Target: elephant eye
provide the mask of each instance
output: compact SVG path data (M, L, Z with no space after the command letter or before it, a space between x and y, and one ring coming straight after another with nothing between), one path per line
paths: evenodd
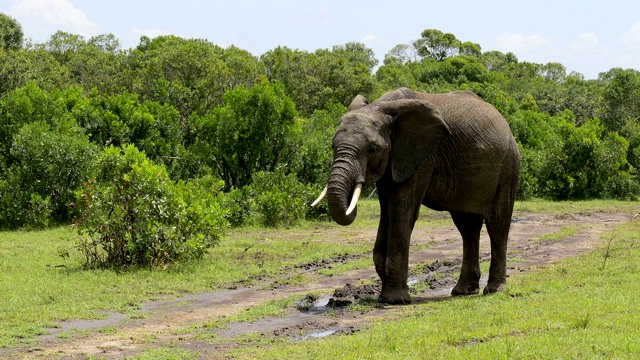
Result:
M370 145L368 149L368 150L369 155L371 155L375 154L377 150L377 146L375 145Z

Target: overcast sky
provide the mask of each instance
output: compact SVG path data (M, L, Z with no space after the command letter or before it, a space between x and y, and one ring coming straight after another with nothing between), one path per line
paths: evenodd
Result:
M541 63L558 62L566 66L568 72L577 71L589 78L597 78L598 74L615 67L640 69L640 0L590 0L480 1L476 0L354 1L345 0L285 1L232 0L214 1L179 0L0 0L0 11L13 17L21 23L25 36L37 43L46 42L55 31L60 30L88 37L99 34L114 34L125 48L136 47L142 34L151 37L172 34L186 38L203 38L222 46L235 45L258 56L278 46L310 51L351 42L364 42L381 60L394 45L409 43L419 38L424 29L435 29L452 33L460 40L478 43L484 51L496 50L514 53L519 60Z

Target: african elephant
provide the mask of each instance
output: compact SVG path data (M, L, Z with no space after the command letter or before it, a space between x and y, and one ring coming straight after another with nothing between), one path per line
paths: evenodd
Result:
M373 256L376 271L383 283L379 301L394 304L403 304L412 302L407 286L410 238L421 204L438 211L448 211L463 240L463 260L459 279L452 291L452 295L468 295L478 293L480 276L479 259L479 236L484 221L490 238L491 258L488 283L484 290L485 295L506 288L506 260L507 242L520 171L520 153L507 122L495 108L470 91L461 91L444 94L429 94L402 88L388 92L370 104L360 94L355 98L344 115L333 139L334 160L325 189L314 205L327 196L330 216L340 225L349 225L354 221L357 211L357 202L363 184L376 184L381 212Z

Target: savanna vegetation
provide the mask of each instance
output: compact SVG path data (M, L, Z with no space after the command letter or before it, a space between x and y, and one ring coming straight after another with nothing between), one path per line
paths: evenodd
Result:
M309 52L280 46L258 56L236 47L223 48L204 39L186 39L174 36L142 37L137 47L124 50L112 34L89 37L58 31L45 44L25 41L19 22L0 13L0 229L36 229L72 223L84 240L79 243L92 267L106 264L155 266L190 256L199 257L204 249L216 243L226 227L257 223L268 226L291 225L303 218L322 218L326 209L311 209L307 206L325 182L331 161L331 137L350 101L358 93L372 100L389 90L404 86L428 92L446 92L460 89L471 90L499 109L508 121L519 144L523 159L519 199L575 200L600 198L635 199L640 192L637 169L640 165L640 71L616 68L604 71L595 79L587 79L558 63L538 64L518 60L516 53L483 52L479 44L459 40L452 34L429 28L414 43L397 45L379 62L370 48L355 42ZM127 250L118 250L119 244L129 244Z
M264 275L281 275L295 265L347 253L360 254L370 250L370 243L340 245L283 239L276 237L256 240L238 230L226 240L222 234L230 228L290 226L304 219L326 219L326 208L308 206L326 180L332 157L331 137L352 98L359 93L372 100L391 89L404 86L427 92L472 90L499 109L510 124L523 157L519 198L557 200L615 199L636 200L640 192L640 71L633 69L604 69L597 79L587 79L558 63L538 64L518 60L516 54L482 50L480 46L434 29L426 29L415 42L395 46L380 64L372 50L357 42L309 52L280 46L258 56L233 46L223 48L206 40L172 36L142 37L137 47L123 50L114 35L84 36L57 31L45 44L27 41L18 22L0 12L0 231L0 316L0 348L28 342L62 320L101 318L105 309L132 314L140 302L170 294L211 291ZM303 357L411 357L417 347L431 356L484 357L631 357L638 354L637 339L637 249L637 219L620 228L611 251L612 261L599 271L603 258L594 255L513 280L511 291L489 298L455 299L410 309L403 321L377 325L345 341L332 339L312 345L274 346L259 358ZM570 206L582 212L583 203L562 203L563 212ZM543 208L523 211L550 211L554 204L544 203ZM635 203L625 202L625 212L635 212ZM375 227L373 218L365 218L362 226ZM607 211L622 204L608 201ZM523 202L525 207L538 207L538 202ZM162 348L148 358L163 357ZM428 333L445 327L451 332Z
M82 270L83 255L69 251L74 245L69 229L61 227L39 231L0 231L0 344L0 357L15 358L81 357L96 359L115 357L161 359L198 359L203 358L292 359L405 359L534 358L538 359L577 358L637 358L640 353L640 318L636 315L640 308L638 283L640 274L638 238L640 218L631 216L638 208L636 203L610 200L552 202L536 200L516 203L515 216L522 218L554 214L558 220L580 214L588 216L619 211L629 214L629 221L610 226L593 252L510 277L508 290L492 296L456 297L422 302L411 306L387 307L384 312L361 325L357 333L347 336L334 336L312 341L289 341L287 337L276 339L263 329L231 339L220 339L217 330L225 329L229 323L252 322L284 316L308 291L303 285L317 281L319 276L337 276L354 269L371 268L371 239L360 234L376 227L378 210L377 200L362 201L358 221L351 226L305 221L291 228L268 229L250 226L232 230L199 261L183 262L163 270L139 268L134 271L111 269ZM254 305L246 308L228 308L209 305L198 309L202 314L224 313L160 326L169 328L160 334L156 325L146 329L141 323L162 320L173 306L189 303L188 295L233 289L242 284L256 291ZM342 254L352 254L356 260L336 266L326 275L295 271L297 265L323 261ZM438 212L427 210L419 220L418 227L439 230L453 225ZM63 321L113 318L115 312L125 319L97 328L63 326ZM375 310L378 305L370 302L355 304L343 318L349 323ZM570 235L575 224L527 241L533 247ZM121 349L105 347L101 351L84 354L83 339L100 350L100 344L106 344L104 336L128 344ZM150 300L176 299L172 306L161 306L151 310L143 306ZM303 319L307 324L322 316L334 320L341 317L332 312ZM278 295L276 301L264 298L265 288ZM509 262L517 263L524 254L515 250ZM582 226L583 230L600 225L593 222ZM272 288L274 278L285 290ZM228 340L238 346L218 347ZM182 311L168 318L177 322ZM35 337L49 334L53 341ZM330 232L340 241L326 239ZM488 267L488 259L481 264L484 272ZM198 348L190 347L194 342L204 345ZM64 348L67 341L74 345Z

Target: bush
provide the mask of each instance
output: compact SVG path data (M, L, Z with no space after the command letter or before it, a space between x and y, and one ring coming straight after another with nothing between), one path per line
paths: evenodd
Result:
M333 151L331 147L333 136L340 123L342 115L347 112L347 108L339 104L334 104L323 110L317 110L307 119L299 119L297 124L299 129L298 132L301 139L301 143L296 150L296 161L291 165L300 181L306 184L315 184L325 186L333 160Z
M240 227L246 224L250 219L255 207L251 186L246 186L240 189L236 188L232 188L229 192L222 194L222 206L225 211L225 217L232 227Z
M626 157L629 145L627 141L614 132L606 132L601 122L597 119L590 119L580 126L566 120L558 122L556 132L559 136L556 140L547 144L540 157L537 165L540 193L546 197L556 200L601 198L632 198L638 187L628 172L629 167Z
M20 227L41 228L52 222L61 223L68 222L73 216L70 204L75 200L75 192L81 187L81 183L87 178L96 155L96 148L73 120L60 120L58 124L54 127L42 122L36 122L25 125L14 135L10 151L13 160L5 173L5 180L0 183L0 228L16 228Z
M23 187L23 180L12 172L8 172L6 180L0 179L0 228L5 229L13 229L17 228L30 229L38 229L47 227L49 225L51 216L51 205L49 197L43 198L39 195L26 191Z
M216 171L225 182L225 190L229 190L233 187L240 188L250 184L252 175L258 171L273 171L278 164L288 163L293 159L296 147L291 143L295 138L291 133L297 115L293 102L285 95L283 86L264 81L248 89L242 87L238 87L225 93L224 98L225 105L216 109L213 113L193 119L199 129L196 143L193 151L200 156L206 164Z
M254 196L256 207L261 219L261 223L266 226L277 226L281 225L288 226L292 225L305 218L309 204L309 190L304 184L300 183L294 174L286 174L284 168L279 168L272 172L260 172L254 175L252 188L255 194Z
M78 194L78 204L81 215L74 220L74 227L78 229L80 250L85 254L87 267L118 267L139 266L156 267L179 261L201 258L209 248L217 243L227 224L218 200L212 192L197 184L171 182L164 166L154 164L132 145L123 148L107 147L99 158L96 178L84 184L84 190Z

